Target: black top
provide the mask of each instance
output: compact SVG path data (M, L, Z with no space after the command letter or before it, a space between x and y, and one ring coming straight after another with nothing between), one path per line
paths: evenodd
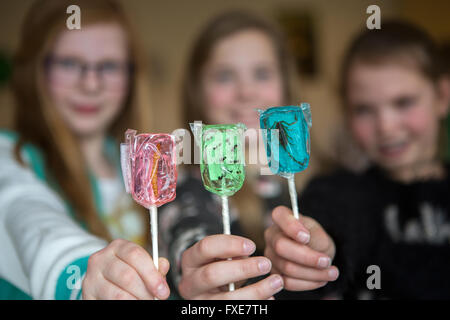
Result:
M382 171L376 168L371 168L363 174L358 175L343 171L327 176L314 179L299 198L299 206L302 214L315 218L334 239L336 246L336 256L333 264L337 265L340 271L339 279L323 288L310 293L294 293L285 291L279 294L276 298L306 298L319 297L324 294L334 293L343 298L378 299L450 299L450 188L449 169L447 165L445 179L421 181L407 184L392 181L383 175ZM379 267L379 279L380 289L373 288L375 270L367 267L374 265ZM367 282L371 285L369 290Z

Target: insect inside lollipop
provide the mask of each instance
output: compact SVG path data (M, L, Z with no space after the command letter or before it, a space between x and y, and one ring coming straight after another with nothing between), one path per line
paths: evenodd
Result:
M305 103L300 106L275 107L260 111L260 124L262 129L266 129L263 136L264 137L269 166L273 173L282 175L295 173L304 170L308 166L310 154L310 137L309 128L311 125L311 117L309 105Z
M126 135L129 152L128 168L129 172L125 173L128 177L129 189L135 201L147 208L153 205L158 206L173 200L176 195L176 186L177 174L175 166L175 144L173 136L166 134L143 134L135 135L135 130L129 130Z
M196 128L194 123L192 127L197 141L201 148L201 161L200 166L201 174L204 185L207 190L222 196L231 196L241 188L245 178L243 147L243 133L245 129L245 125L239 124L205 125L199 124Z

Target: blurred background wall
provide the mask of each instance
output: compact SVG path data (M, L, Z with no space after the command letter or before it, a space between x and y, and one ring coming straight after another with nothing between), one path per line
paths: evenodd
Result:
M333 133L339 125L339 102L336 95L338 71L343 53L354 34L363 28L369 15L365 10L370 4L377 4L381 9L381 20L391 17L403 17L424 26L440 42L450 42L450 1L446 0L425 1L421 0L386 0L380 1L352 0L181 0L121 0L133 21L146 51L151 67L154 114L154 126L151 131L171 132L175 129L183 126L181 117L179 91L187 56L193 40L205 23L215 15L228 9L241 8L252 10L271 19L276 19L280 12L295 12L306 15L311 18L311 29L315 44L316 71L314 75L302 75L298 88L301 100L311 103L313 115L313 126L312 137L316 151L326 155L332 153ZM0 53L9 58L15 49L22 20L32 1L28 0L0 1ZM11 123L13 105L8 87L5 83L0 85L0 127L9 127Z

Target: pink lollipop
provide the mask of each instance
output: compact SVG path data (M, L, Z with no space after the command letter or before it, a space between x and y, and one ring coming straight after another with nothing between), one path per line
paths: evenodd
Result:
M126 191L131 194L135 201L146 208L150 210L151 224L152 248L153 259L156 267L158 270L158 248L157 225L157 207L162 205L175 199L176 193L176 185L177 177L175 151L175 140L174 136L167 134L140 134L136 135L136 130L128 129L125 134L125 143L121 143L121 164Z

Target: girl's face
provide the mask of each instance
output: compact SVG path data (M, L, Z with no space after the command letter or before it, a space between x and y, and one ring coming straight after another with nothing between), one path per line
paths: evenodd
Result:
M271 40L263 32L256 30L246 30L231 35L218 42L211 52L211 56L202 73L202 83L205 112L208 121L212 123L235 123L242 122L249 128L259 128L259 122L256 108L281 105L283 100L283 90L279 64Z
M48 62L47 76L48 82L47 87L53 104L69 128L79 137L85 137L105 133L121 109L128 92L128 55L126 34L119 25L111 23L104 23L85 26L80 30L71 30L63 31L56 40Z
M434 84L417 70L403 66L391 64L379 65L370 65L356 62L350 69L347 97L348 101L350 126L354 137L372 161L389 172L394 174L397 170L412 169L418 166L430 163L436 155L438 142L439 120L447 113L448 101L439 91Z

